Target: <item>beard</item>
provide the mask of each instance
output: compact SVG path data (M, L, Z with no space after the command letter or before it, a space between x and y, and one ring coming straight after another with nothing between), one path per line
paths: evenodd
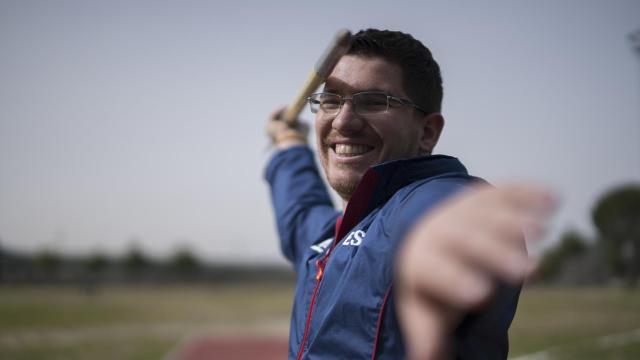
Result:
M337 163L329 163L329 152L333 151L326 145L321 147L322 151L319 155L326 180L333 190L340 196L343 201L348 202L358 186L364 174L370 167L376 163L362 163L354 165L350 165Z
M354 180L350 179L334 179L336 180L329 179L329 184L338 194L344 201L349 201L352 195L355 191L361 179Z
M346 202L348 202L357 188L364 174L368 168L364 169L355 169L345 166L336 165L330 166L323 161L323 167L327 181L333 190Z

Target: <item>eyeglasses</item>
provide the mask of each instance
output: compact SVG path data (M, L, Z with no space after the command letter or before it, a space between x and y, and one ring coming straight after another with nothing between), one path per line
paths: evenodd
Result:
M351 96L343 96L331 93L324 92L311 94L307 99L309 103L311 112L316 113L320 112L325 115L334 116L339 113L344 103L349 99L352 103L353 111L359 115L366 115L384 113L388 112L392 108L398 108L404 106L411 106L425 113L426 115L427 111L416 105L411 100L396 97L383 92L369 91L354 94Z

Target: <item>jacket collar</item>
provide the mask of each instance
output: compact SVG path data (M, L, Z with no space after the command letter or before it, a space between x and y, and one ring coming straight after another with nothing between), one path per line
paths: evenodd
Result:
M371 211L386 201L401 188L415 181L443 175L449 173L468 174L466 169L457 158L444 155L432 155L391 161L376 165L366 171L346 207L336 233L337 238L341 238Z
M431 155L391 161L379 164L369 169L368 172L374 171L379 175L371 198L369 202L369 208L371 209L386 201L401 188L414 182L420 180L434 177L449 173L468 174L467 170L464 166L457 158L444 155Z

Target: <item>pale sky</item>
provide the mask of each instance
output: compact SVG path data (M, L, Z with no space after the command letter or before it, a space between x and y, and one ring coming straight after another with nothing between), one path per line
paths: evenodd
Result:
M590 209L599 195L613 186L640 180L640 57L634 53L627 35L640 28L640 3L636 0L592 1L276 1L43 1L0 0L0 244L16 250L54 249L72 254L102 251L118 255L134 241L151 255L164 256L180 246L188 246L209 261L285 262L280 255L263 170L270 155L263 126L272 109L290 102L335 31L341 28L358 29L369 27L407 31L430 48L442 68L445 92L443 108L446 124L437 152L459 157L473 174L497 183L511 179L533 179L556 190L563 203L553 222L548 242L570 227L591 235Z

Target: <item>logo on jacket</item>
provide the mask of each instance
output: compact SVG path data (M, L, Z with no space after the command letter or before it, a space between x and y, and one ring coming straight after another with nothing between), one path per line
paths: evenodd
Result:
M364 231L360 230L355 230L357 231L352 231L345 239L342 244L344 246L359 246L362 242L366 234Z
M329 238L311 246L310 248L315 251L319 253L323 253L331 244L333 241L333 237L331 238Z

